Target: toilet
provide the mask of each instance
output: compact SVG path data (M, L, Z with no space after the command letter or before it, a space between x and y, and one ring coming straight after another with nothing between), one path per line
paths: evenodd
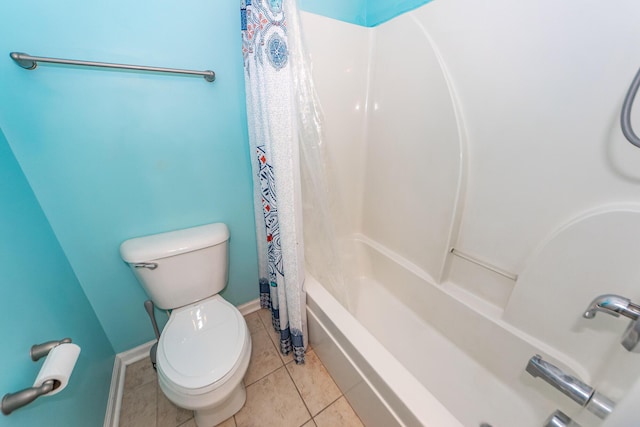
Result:
M229 418L241 409L247 399L243 379L248 367L251 351L251 340L246 322L237 308L218 295L226 286L228 278L228 249L229 231L225 224L215 223L186 229L131 239L121 244L120 251L123 260L129 264L140 283L156 306L162 309L172 310L168 322L161 333L157 350L157 371L160 388L170 401L182 408L194 410L197 427L212 427Z

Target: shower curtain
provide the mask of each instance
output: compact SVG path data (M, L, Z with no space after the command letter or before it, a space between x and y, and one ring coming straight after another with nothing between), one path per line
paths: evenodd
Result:
M246 96L250 146L254 176L254 200L259 259L261 307L271 309L273 326L280 335L280 349L283 354L288 354L292 351L296 363L304 363L304 352L306 345L306 296L304 290L304 268L301 215L296 206L300 206L300 186L298 152L298 120L296 116L295 86L290 57L287 21L290 6L295 8L294 1L283 4L282 0L241 0L242 50L244 61Z

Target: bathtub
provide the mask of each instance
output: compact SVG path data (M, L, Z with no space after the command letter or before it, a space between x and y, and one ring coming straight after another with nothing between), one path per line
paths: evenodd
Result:
M309 337L312 346L366 426L426 426L430 427L479 426L485 423L494 427L539 427L554 410L558 409L575 418L581 416L576 405L544 383L529 376L524 370L530 356L540 354L567 370L589 380L588 373L562 354L500 320L499 312L450 284L435 285L414 265L364 236L356 234L351 241L357 257L358 272L349 279L345 289L346 301L341 302L319 281L307 274L306 278ZM587 419L582 426L597 425L594 419Z

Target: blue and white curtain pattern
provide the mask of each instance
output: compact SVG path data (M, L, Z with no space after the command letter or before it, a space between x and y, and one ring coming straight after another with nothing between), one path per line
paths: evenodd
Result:
M260 271L261 307L271 309L273 327L279 332L281 352L286 355L293 351L295 363L304 363L304 352L306 340L306 321L301 221L297 207L299 199L298 138L291 59L288 51L287 11L281 0L241 0L242 49L244 62L248 123L254 176L255 209Z

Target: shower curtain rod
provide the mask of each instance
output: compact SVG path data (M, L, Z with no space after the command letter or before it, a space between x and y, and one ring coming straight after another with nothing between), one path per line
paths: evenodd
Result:
M21 67L30 70L36 69L38 62L45 62L50 63L94 67L121 69L167 73L194 75L201 75L209 82L215 81L215 73L210 70L206 70L202 71L155 67L135 65L108 63L66 59L43 57L31 56L25 53L17 52L11 52L10 57Z

